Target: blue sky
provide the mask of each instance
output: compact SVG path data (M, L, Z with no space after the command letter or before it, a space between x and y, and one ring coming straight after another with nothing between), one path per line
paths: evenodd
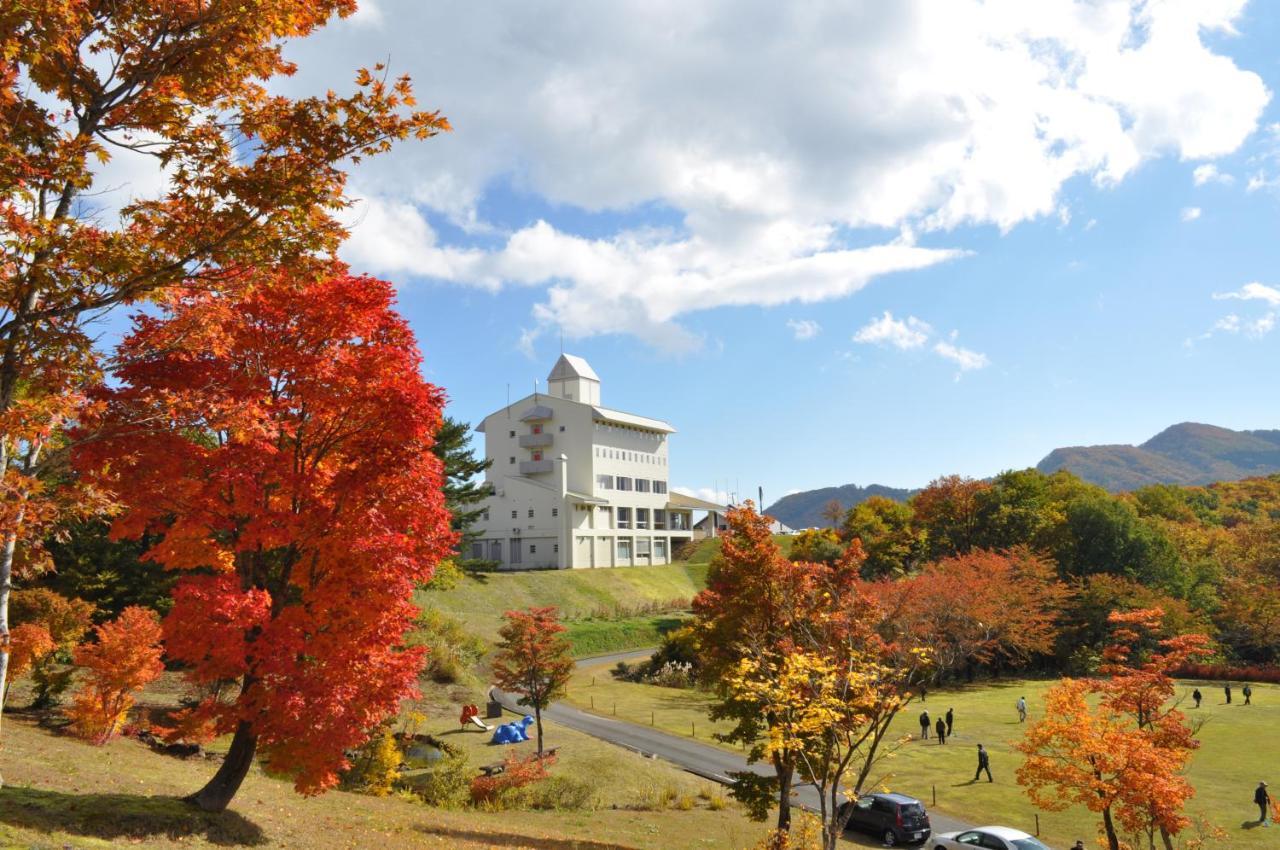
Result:
M766 2L468 3L364 0L359 13L287 48L300 71L278 87L291 95L348 88L355 68L381 61L413 77L421 105L443 110L456 132L422 143L406 143L352 171L352 237L343 253L354 269L394 280L425 354L427 377L448 389L452 415L473 423L545 377L561 348L587 358L602 377L604 403L673 422L672 485L703 492L722 481L771 501L789 491L846 483L918 486L946 473L980 476L1035 463L1055 446L1144 440L1170 424L1191 419L1236 428L1280 428L1280 238L1280 106L1280 7L1254 0L919 0L789 4Z

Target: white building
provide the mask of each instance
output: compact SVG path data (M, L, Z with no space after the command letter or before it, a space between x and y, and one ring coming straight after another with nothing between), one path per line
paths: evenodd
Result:
M602 407L600 379L583 358L562 354L547 379L548 393L535 393L486 417L477 430L485 435L485 455L492 463L485 477L493 492L485 502L470 556L499 562L503 569L612 567L669 563L679 546L692 538L692 511L719 507L669 492L669 436L676 431L666 422Z

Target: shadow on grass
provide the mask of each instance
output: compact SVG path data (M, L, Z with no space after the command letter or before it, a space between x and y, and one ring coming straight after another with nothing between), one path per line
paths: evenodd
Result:
M235 812L205 813L176 797L143 796L124 794L73 794L30 788L7 786L0 790L0 823L41 832L59 832L108 840L136 840L163 835L175 841L198 836L212 844L223 846L254 846L266 843L266 838L260 827Z
M534 848L534 850L632 850L632 846L584 839L560 839L503 833L475 831L438 825L422 825L417 827L418 831L428 835L471 841L490 847L505 847Z

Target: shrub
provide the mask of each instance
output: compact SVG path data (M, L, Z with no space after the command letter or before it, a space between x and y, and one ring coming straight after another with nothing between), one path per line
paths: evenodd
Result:
M466 679L475 665L486 654L488 647L485 641L467 632L461 622L435 609L427 608L417 617L413 645L427 646L428 650L424 674L437 684L454 684Z
M458 808L468 799L470 771L466 755L458 751L452 752L442 751L442 757L428 768L402 776L401 786L415 795L421 802L440 808Z
M491 809L498 810L511 807L508 803L514 803L514 791L548 778L547 768L555 762L555 757L548 755L540 758L536 753L524 758L509 752L504 759L502 772L491 776L480 776L472 780L470 787L471 799L476 805Z
M33 708L42 709L55 705L71 683L74 669L59 664L70 660L70 653L90 628L95 608L90 603L77 599L70 599L48 589L35 589L14 591L11 598L11 616L14 622L20 624L12 633L15 644L20 643L19 632L24 629L32 636L38 628L51 643L47 650L29 658L29 668L34 688ZM12 672L14 679L23 672Z
M529 808L538 810L567 811L593 810L598 808L597 792L594 786L585 781L564 776L551 776L544 781L533 784L520 789L512 795L516 801L521 801Z
M82 645L74 651L74 662L85 670L86 677L67 712L74 734L98 744L104 743L116 734L133 704L133 695L163 672L160 643L161 631L159 619L153 610L132 606L125 609L117 619L96 627L96 642Z
M694 685L694 674L692 664L672 661L664 664L646 677L647 681L652 684L664 687L677 688L688 688Z
M1222 664L1187 664L1176 670L1173 675L1177 678L1216 681L1229 681L1262 682L1280 685L1280 666L1261 665L1234 666Z
M12 681L21 677L38 665L43 659L55 651L56 645L48 630L44 626L28 623L24 623L13 628L10 633L9 664L8 672L9 678L6 688Z
M375 796L387 796L392 792L400 776L400 769L404 759L403 753L390 726L385 724L378 733L374 734L364 748L357 764L358 770L354 778L356 783L368 793Z

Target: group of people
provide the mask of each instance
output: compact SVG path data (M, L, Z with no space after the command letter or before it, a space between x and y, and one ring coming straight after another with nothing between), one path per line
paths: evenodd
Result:
M953 709L948 708L947 712L932 723L927 709L922 711L919 717L919 722L921 729L921 737L924 741L929 738L931 725L935 733L935 737L940 745L945 744L946 740L952 733L954 718Z
M1244 700L1244 705L1252 705L1251 700L1253 692L1250 684L1246 683L1241 690ZM1230 683L1225 683L1223 687L1226 705L1232 704L1232 687ZM1192 691L1192 698L1194 702L1194 707L1199 709L1203 696L1198 687Z

